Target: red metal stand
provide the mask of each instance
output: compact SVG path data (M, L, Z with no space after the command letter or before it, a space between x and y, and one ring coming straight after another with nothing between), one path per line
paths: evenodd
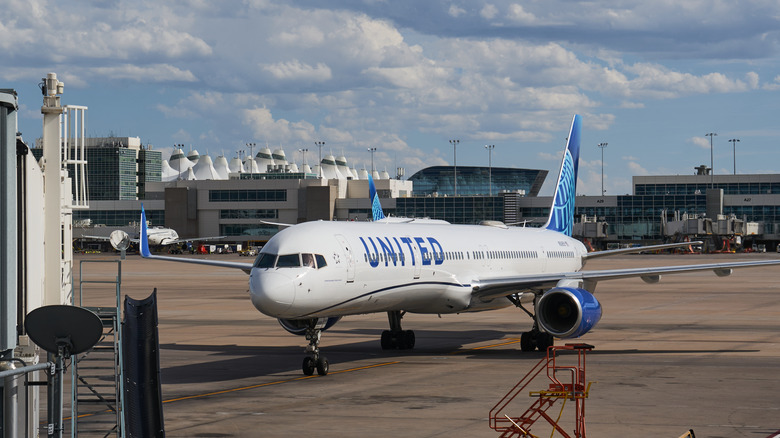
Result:
M585 438L585 402L591 385L585 381L585 354L595 347L587 344L567 344L563 346L552 346L548 348L546 357L537 363L490 411L490 427L500 433L502 437L537 438L531 432L532 426L540 419L547 421L553 429L566 438ZM550 382L547 390L531 391L529 396L538 398L520 417L511 417L503 413L509 404L540 374L543 369L547 369L547 376ZM558 424L567 400L575 402L575 424L574 435L570 435ZM558 358L558 351L572 351L577 353L577 365L562 366ZM557 401L563 399L560 416L556 419L552 418L547 412Z

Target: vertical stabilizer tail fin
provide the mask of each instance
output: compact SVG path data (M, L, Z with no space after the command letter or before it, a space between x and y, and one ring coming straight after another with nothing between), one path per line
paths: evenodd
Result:
M372 176L369 174L368 178L369 182L369 198L371 202L373 220L378 221L385 218L374 183Z
M580 115L575 115L573 119L566 148L563 155L561 168L553 198L553 202L547 222L544 227L571 236L573 227L576 189L580 144L580 140L582 120Z
M140 235L139 239L140 251L142 257L150 257L151 253L149 249L147 223L145 211L143 205L142 206L140 222Z

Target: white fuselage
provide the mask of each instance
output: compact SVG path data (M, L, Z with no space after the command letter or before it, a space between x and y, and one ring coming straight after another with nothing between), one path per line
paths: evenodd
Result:
M472 283L484 278L576 271L582 267L582 256L586 251L582 243L561 233L544 229L432 223L320 222L304 223L282 230L264 246L251 272L250 287L252 302L259 311L272 317L298 319L401 310L416 313L451 313L486 310L511 305L508 299L500 298L486 302L472 297ZM298 256L299 263L295 264L295 254L314 254L319 261L314 267L304 266L311 256ZM273 256L287 256L279 259L281 267L273 262Z
M148 228L148 240L149 244L157 246L161 245L165 245L178 240L179 237L176 231L170 228L157 227Z

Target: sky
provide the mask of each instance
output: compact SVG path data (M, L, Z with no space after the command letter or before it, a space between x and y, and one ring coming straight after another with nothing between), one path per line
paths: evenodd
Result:
M370 169L372 147L375 167L393 174L402 166L407 177L430 165L460 165L547 169L550 173L540 195L550 195L573 114L583 115L583 127L578 194L599 195L603 181L606 195L630 194L632 175L693 175L695 166L714 162L715 174L728 174L737 173L779 173L780 165L780 1L663 0L652 1L490 0L269 0L221 1L0 0L0 88L16 89L19 97L19 129L28 143L41 136L41 78L54 71L65 85L62 104L86 105L88 136L133 136L169 156L175 143L214 156L249 153L248 143L284 149L289 159L301 163L304 148L308 164L318 160L317 140L326 142L321 154L344 155L351 166Z

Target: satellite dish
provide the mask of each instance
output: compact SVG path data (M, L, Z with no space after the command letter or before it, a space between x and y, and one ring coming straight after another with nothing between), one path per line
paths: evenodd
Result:
M109 235L109 240L113 248L120 251L125 251L129 246L130 240L129 235L125 232L121 230L115 230Z
M103 323L95 313L81 307L65 305L51 305L38 308L30 312L25 319L25 329L32 340L43 349L54 354L59 354L61 348L64 356L81 353L90 349L99 341L103 334Z

